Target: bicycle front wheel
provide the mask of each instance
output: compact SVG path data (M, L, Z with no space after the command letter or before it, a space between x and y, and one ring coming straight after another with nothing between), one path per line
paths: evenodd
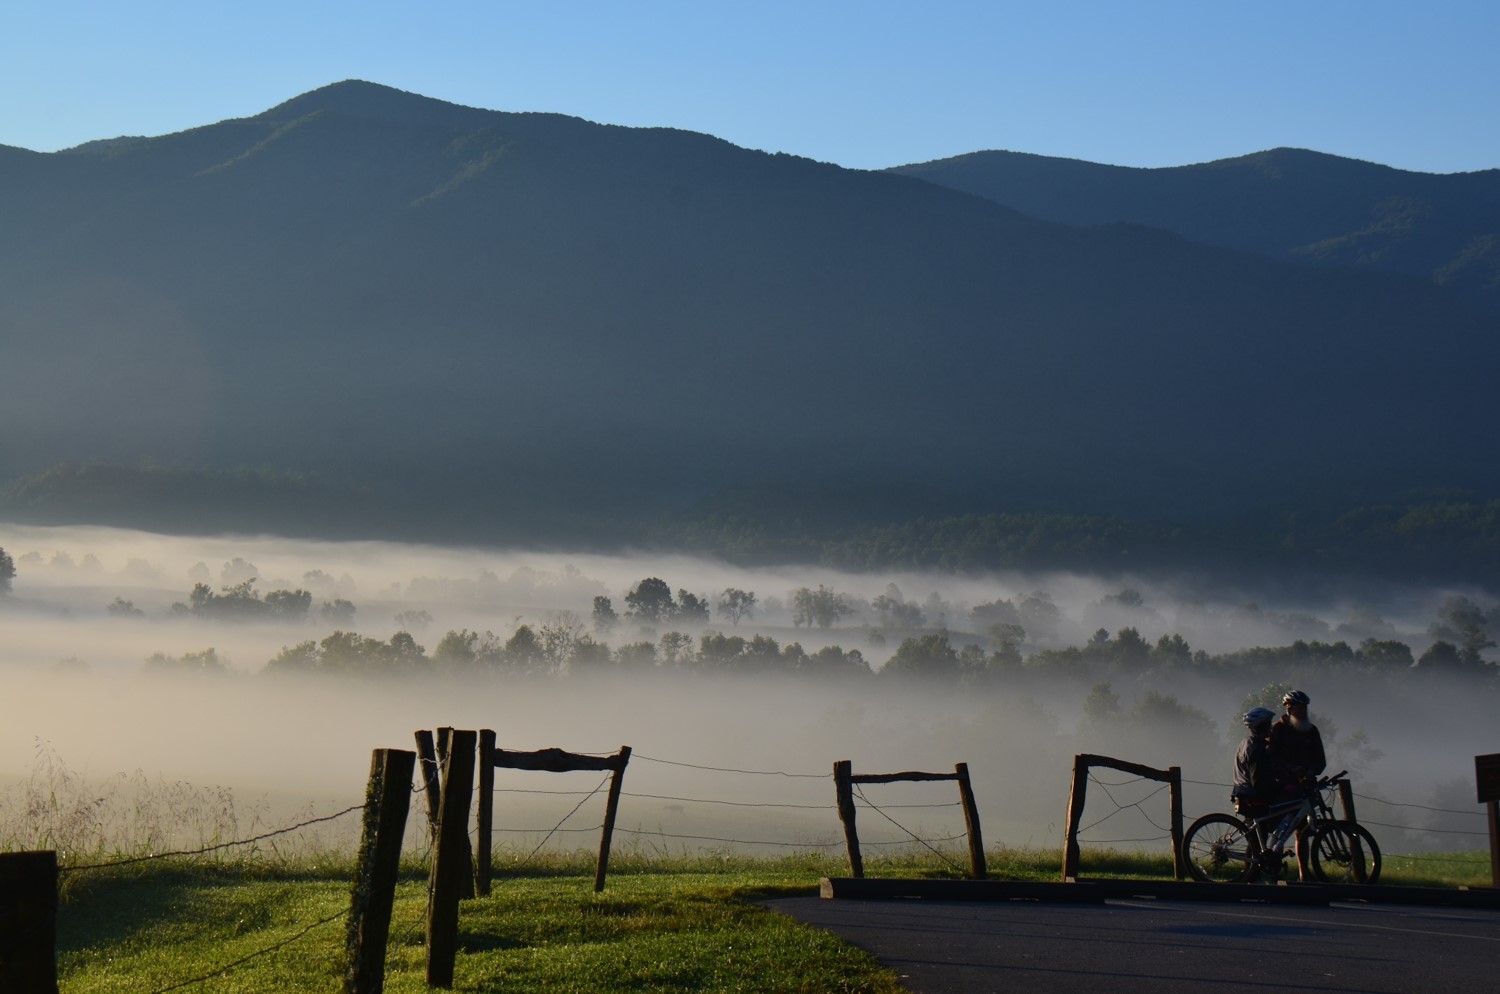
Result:
M1229 814L1209 814L1194 821L1183 835L1181 858L1192 877L1198 881L1228 883L1249 881L1256 872L1261 846L1252 828Z
M1309 839L1311 869L1315 878L1320 882L1373 884L1378 880L1381 864L1380 850L1372 835L1363 827L1355 823L1343 820L1324 823L1315 829Z

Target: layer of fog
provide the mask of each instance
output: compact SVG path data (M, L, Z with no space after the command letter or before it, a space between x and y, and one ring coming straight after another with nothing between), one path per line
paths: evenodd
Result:
M282 648L344 627L381 640L408 628L429 651L448 629L510 632L569 612L586 625L596 596L607 596L623 614L625 592L648 575L710 599L731 586L757 593L756 615L734 627L716 617L708 626L665 625L643 634L626 622L608 640L617 645L673 628L770 635L781 643L858 649L879 669L900 639L876 640L870 617L850 617L828 630L792 625L790 591L823 585L866 603L896 588L957 643L981 637L966 620L972 606L1044 591L1061 613L1054 630L1029 631L1027 649L1083 643L1096 628L1136 627L1148 641L1172 632L1211 652L1304 639L1400 638L1418 654L1433 640L1425 633L1443 599L1460 591L1362 583L1284 595L1285 586L1249 591L1227 577L850 575L816 568L746 570L719 562L665 556L614 557L236 537L180 538L111 529L2 526L0 544L18 562L14 588L0 612L0 791L35 774L39 754L52 754L81 779L105 779L122 771L231 788L242 798L261 798L273 813L314 805L321 812L360 802L372 748L409 748L415 728L494 728L506 748L610 752L627 743L635 750L621 822L642 847L670 851L727 840L835 846L840 837L827 774L836 759L852 759L856 772L972 768L987 842L1051 847L1061 836L1073 751L1098 752L1159 766L1179 765L1191 781L1187 813L1222 809L1239 703L1265 680L1189 680L1164 689L1219 723L1212 744L1166 729L1129 728L1111 742L1079 722L1087 689L1061 683L1012 694L798 681L673 677L466 684L449 680L389 683L268 679L261 671ZM1429 803L1434 785L1472 776L1474 754L1495 751L1492 701L1454 691L1388 701L1385 689L1332 683L1304 687L1347 742L1360 729L1383 754L1330 755L1335 768L1357 761L1357 789L1401 802ZM216 588L245 579L249 569L259 591L304 588L314 593L314 611L297 625L210 623L171 612L200 580ZM870 788L867 798L894 818L862 813L861 832L875 841L961 834L950 785ZM1100 841L1156 838L1166 818L1164 794L1130 808L1155 789L1149 784L1111 786L1091 797L1089 824L1121 805L1125 810L1086 836ZM501 819L521 845L540 839L580 798L506 792ZM212 647L231 671L218 680L162 679L142 673L151 654L178 656ZM502 774L499 787L517 790L592 790L596 775ZM357 606L353 622L335 626L320 618L316 605L341 598ZM1126 708L1146 689L1115 683ZM1413 811L1382 811L1397 823L1413 824ZM110 613L117 599L130 602L140 615ZM568 826L597 825L587 810ZM1140 599L1110 600L1128 587ZM584 833L563 841L592 846ZM1476 848L1479 838L1448 842Z

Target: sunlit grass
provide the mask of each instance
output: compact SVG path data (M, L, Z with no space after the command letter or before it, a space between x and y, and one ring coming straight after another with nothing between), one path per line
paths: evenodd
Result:
M616 854L604 893L593 894L594 853L583 851L538 854L507 870L505 857L498 859L491 895L462 902L455 991L604 992L608 991L899 992L895 977L865 953L757 904L776 897L815 894L819 877L849 875L844 859L818 852L763 859L726 851L664 856L639 851ZM79 874L59 912L59 967L63 994L105 994L163 990L199 977L211 991L327 992L341 987L352 864L346 860L200 862L171 859ZM397 890L388 955L386 990L425 992L426 870L416 854L408 854ZM1487 883L1487 853L1387 856L1381 882L1433 886ZM1166 855L1086 849L1081 867L1085 878L1170 879L1172 867ZM1061 851L997 849L986 855L992 879L1058 881ZM868 877L961 877L947 858L914 853L866 861Z

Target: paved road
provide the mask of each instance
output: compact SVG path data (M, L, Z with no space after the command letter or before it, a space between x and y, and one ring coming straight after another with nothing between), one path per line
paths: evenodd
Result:
M871 952L900 975L905 986L918 994L1161 992L1230 992L1323 991L1371 994L1493 994L1500 989L1500 911L1335 902L1327 907L1125 899L1090 905L1008 902L986 903L915 900L831 900L810 897L767 901L767 906L834 933Z

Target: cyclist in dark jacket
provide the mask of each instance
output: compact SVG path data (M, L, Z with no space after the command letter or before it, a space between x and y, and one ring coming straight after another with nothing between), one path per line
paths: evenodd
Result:
M1269 743L1278 778L1287 794L1304 793L1308 786L1326 767L1326 759L1320 731L1308 718L1309 695L1299 690L1290 690L1284 697L1282 703L1286 712L1270 726Z
M1320 732L1308 717L1309 695L1299 689L1286 692L1282 702L1285 712L1270 728L1268 738L1271 755L1281 796L1288 799L1312 793L1318 775L1326 769L1326 758ZM1299 867L1299 879L1305 880L1309 878L1305 845L1305 831L1298 831L1295 838L1295 851Z
M1234 783L1231 795L1238 812L1248 815L1262 814L1278 793L1272 757L1267 739L1275 714L1266 707L1254 707L1242 716L1248 735L1237 750L1234 767Z

